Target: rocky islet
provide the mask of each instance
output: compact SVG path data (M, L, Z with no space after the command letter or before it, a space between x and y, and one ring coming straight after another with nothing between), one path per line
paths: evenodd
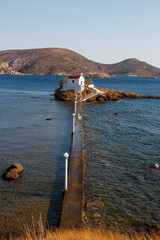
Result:
M93 94L97 92L94 89L87 87L86 86L84 91L80 93L73 90L62 91L62 89L61 87L55 90L55 96L57 99L69 102L74 102L76 99L76 95L77 97L78 102L82 102L84 98L86 98L85 102L100 102L117 101L121 99L145 98L156 99L160 99L160 97L158 96L153 96L141 94L134 93L116 90L113 90L105 88L97 88L97 90L101 91L101 93Z

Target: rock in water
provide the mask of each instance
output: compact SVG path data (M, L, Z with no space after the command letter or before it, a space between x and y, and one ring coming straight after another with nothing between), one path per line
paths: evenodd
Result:
M11 169L3 175L4 179L7 180L15 180L19 178L19 174L17 169L15 168L13 168Z
M160 164L156 163L155 166L155 168L160 168Z
M116 112L112 114L116 115L114 116L118 116L120 114Z
M47 121L53 120L53 118L46 118Z
M11 165L7 170L7 172L11 170L12 169L17 169L18 171L18 173L22 173L24 170L23 166L17 163L15 163Z
M6 173L3 174L3 178L6 180L15 180L19 178L19 174L23 172L24 170L23 166L17 163L12 164L8 169L7 167Z

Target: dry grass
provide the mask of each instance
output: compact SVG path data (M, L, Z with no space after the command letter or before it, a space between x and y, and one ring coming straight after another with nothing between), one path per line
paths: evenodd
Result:
M53 239L60 240L64 239L65 240L132 240L144 240L153 239L158 240L159 238L155 236L154 238L150 238L152 237L148 235L147 234L142 236L135 235L134 237L131 237L127 234L120 234L119 232L100 230L96 231L96 230L87 229L85 229L80 230L73 230L57 231L55 234L55 238L53 238L53 236L45 240L49 240Z
M43 225L42 220L40 220L36 225L33 221L32 226L30 229L27 225L23 226L23 236L14 238L10 236L10 240L160 240L160 233L154 233L150 235L146 233L141 234L133 233L135 234L120 233L116 231L106 230L102 229L100 230L96 230L88 228L76 229L69 230L55 229L51 229L47 230Z

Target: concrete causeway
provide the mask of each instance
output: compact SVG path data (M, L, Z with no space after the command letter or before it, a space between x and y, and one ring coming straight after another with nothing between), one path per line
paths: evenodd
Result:
M72 146L69 164L68 189L64 194L61 219L60 224L60 228L70 229L75 228L81 227L83 222L82 217L83 219L83 210L84 178L84 161L83 140L82 119L80 112L80 105L77 109L76 122L75 131L73 135L72 142Z

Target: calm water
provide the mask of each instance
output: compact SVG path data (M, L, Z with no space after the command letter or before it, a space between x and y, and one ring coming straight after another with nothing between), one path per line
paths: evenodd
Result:
M54 100L54 96L50 96L58 86L58 81L59 77L49 76L0 76L0 196L0 233L5 230L9 232L16 231L19 223L24 219L29 223L32 215L37 220L41 213L43 221L49 224L57 224L60 214L62 199L62 192L64 185L63 181L64 177L64 162L63 153L70 150L72 122L71 118L73 110L73 105ZM13 162L18 162L24 166L25 170L23 174L17 181L7 182L2 179L2 175L7 167L9 167ZM45 120L48 118L54 118L49 121ZM15 225L13 227L13 221Z
M85 187L86 213L90 225L95 226L100 225L107 228L111 226L123 230L133 227L137 229L145 227L155 227L160 226L160 169L154 167L156 163L160 164L160 100L148 99L135 99L131 100L122 100L117 102L113 102L92 104L83 104L83 115L86 156L86 183ZM131 77L129 78L125 77L117 79L109 80L100 79L95 81L96 86L147 94L160 96L160 79L140 79ZM120 115L113 115L117 113Z
M0 196L0 233L17 232L23 219L30 223L33 216L37 222L41 212L44 223L51 225L58 223L62 201L61 198L62 194L64 174L64 164L63 153L70 150L73 105L58 101L51 95L58 86L58 80L62 77L46 76L0 76ZM154 167L155 163L160 163L160 131L159 127L160 117L160 100L135 99L101 104L83 104L83 114L86 156L87 165L86 170L85 196L87 209L86 213L90 224L94 226L100 225L104 227L115 226L121 229L129 226L160 225L160 193L159 188L160 170ZM160 95L160 79L125 78L114 79L98 79L94 81L96 86L147 94ZM17 181L9 182L4 181L1 177L7 167L11 165L14 161L24 165L25 171ZM54 118L50 121L46 121L46 118ZM115 117L115 112L120 114Z

